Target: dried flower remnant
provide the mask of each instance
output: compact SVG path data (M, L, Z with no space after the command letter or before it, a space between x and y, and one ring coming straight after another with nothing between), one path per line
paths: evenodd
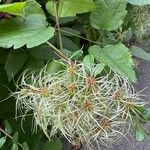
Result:
M86 111L91 111L93 107L91 103L87 101L83 104L82 109L84 109Z
M133 106L141 105L142 103L139 93L135 93L134 89L128 80L120 76L116 73L112 76L110 72L104 75L93 76L93 72L86 73L86 68L82 63L78 64L73 63L70 67L70 64L64 64L67 69L58 73L48 74L45 73L42 77L42 72L37 75L31 75L30 77L33 84L28 84L28 80L29 75L24 74L22 78L21 84L17 92L13 93L17 100L16 104L18 109L25 112L32 111L34 115L35 124L41 127L46 135L50 138L58 133L58 132L68 139L69 143L76 144L74 140L76 136L80 144L81 143L89 143L94 140L98 143L102 143L107 145L108 142L117 140L127 132L130 126L131 112L135 110ZM46 129L51 125L51 130L50 132ZM31 92L27 92L27 87L31 90ZM74 75L75 74L74 78L70 77L70 75ZM138 111L136 111L135 115L138 115ZM128 105L130 100L131 107Z
M138 37L143 37L149 29L150 25L150 6L148 5L144 5L146 6L139 6L141 7L137 6L134 6L131 12L131 18L132 22L136 35L140 36Z
M96 85L96 81L95 77L87 77L86 81L87 85L87 86L92 87L94 87Z

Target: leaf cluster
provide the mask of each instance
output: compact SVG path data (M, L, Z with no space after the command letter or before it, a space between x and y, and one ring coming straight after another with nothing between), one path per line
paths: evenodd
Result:
M0 94L0 119L5 122L2 127L7 128L3 129L11 138L7 139L4 133L1 134L0 143L0 147L12 146L12 150L17 150L19 145L17 136L23 134L21 127L20 122L14 121L15 107L15 98L10 97L10 93L15 91L15 85L19 83L22 72L26 71L30 72L34 71L39 72L47 63L47 73L55 73L59 71L63 68L62 64L54 60L58 60L61 62L67 59L88 64L95 63L99 66L97 70L98 75L102 74L110 69L132 82L136 82L137 78L135 69L137 64L134 58L137 57L150 62L150 56L149 52L150 44L150 0L49 0L26 0L22 1L16 0L0 0ZM149 138L150 132L142 127L149 122L150 114L148 109L143 108L141 111L141 116L137 118L133 115L133 122L136 133L136 137L138 141L143 140L145 134ZM38 146L47 150L51 147L53 142L48 142L42 133L37 132L36 134L30 137L27 133L18 140L22 142L26 141L30 149L37 149ZM31 118L24 121L28 134L31 127ZM12 132L7 131L8 123L3 120L8 120L14 128ZM54 145L60 144L57 149L61 150L61 144L58 139L54 139Z

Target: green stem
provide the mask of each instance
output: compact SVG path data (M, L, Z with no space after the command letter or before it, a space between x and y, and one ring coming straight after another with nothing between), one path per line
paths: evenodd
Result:
M98 44L100 43L86 38L74 33L60 29L55 29L65 33L67 33L71 35L73 35L77 37L85 40L94 44Z
M56 26L58 30L58 35L60 47L60 51L61 50L63 49L62 36L60 30L59 18L58 13L57 6L57 2L54 0L53 0L55 12Z
M46 42L48 46L52 48L57 56L59 56L59 57L68 61L69 59L65 54L55 47L55 46L48 42Z

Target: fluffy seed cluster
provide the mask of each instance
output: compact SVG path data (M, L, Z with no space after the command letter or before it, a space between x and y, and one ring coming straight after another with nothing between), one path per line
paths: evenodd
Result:
M128 80L111 71L107 72L101 73L101 75L97 75L98 69L98 65L88 64L87 65L81 64L77 64L72 62L66 64L66 69L57 73L50 74L46 73L42 70L38 75L24 73L22 77L21 83L18 87L18 91L12 94L16 97L17 101L16 104L19 111L25 115L30 112L32 112L35 123L36 126L40 126L49 139L60 132L64 137L66 137L71 144L88 143L95 140L103 144L117 140L127 132L130 126L129 120L132 120L132 115L138 115L138 108L142 103L138 93L135 93L134 89Z
M144 37L142 36L149 30L150 26L150 6L148 5L144 6L140 6L142 7L136 6L134 7L131 12L131 17L133 25L135 29L136 34L140 37Z

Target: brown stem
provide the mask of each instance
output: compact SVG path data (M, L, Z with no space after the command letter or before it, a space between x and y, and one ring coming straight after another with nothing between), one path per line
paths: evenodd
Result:
M11 139L13 138L6 132L1 128L0 127L0 131L4 134Z
M1 132L7 136L5 137L8 137L12 140L14 138L5 131L1 128L0 127L0 132ZM24 150L23 146L19 143L17 143L20 147Z

